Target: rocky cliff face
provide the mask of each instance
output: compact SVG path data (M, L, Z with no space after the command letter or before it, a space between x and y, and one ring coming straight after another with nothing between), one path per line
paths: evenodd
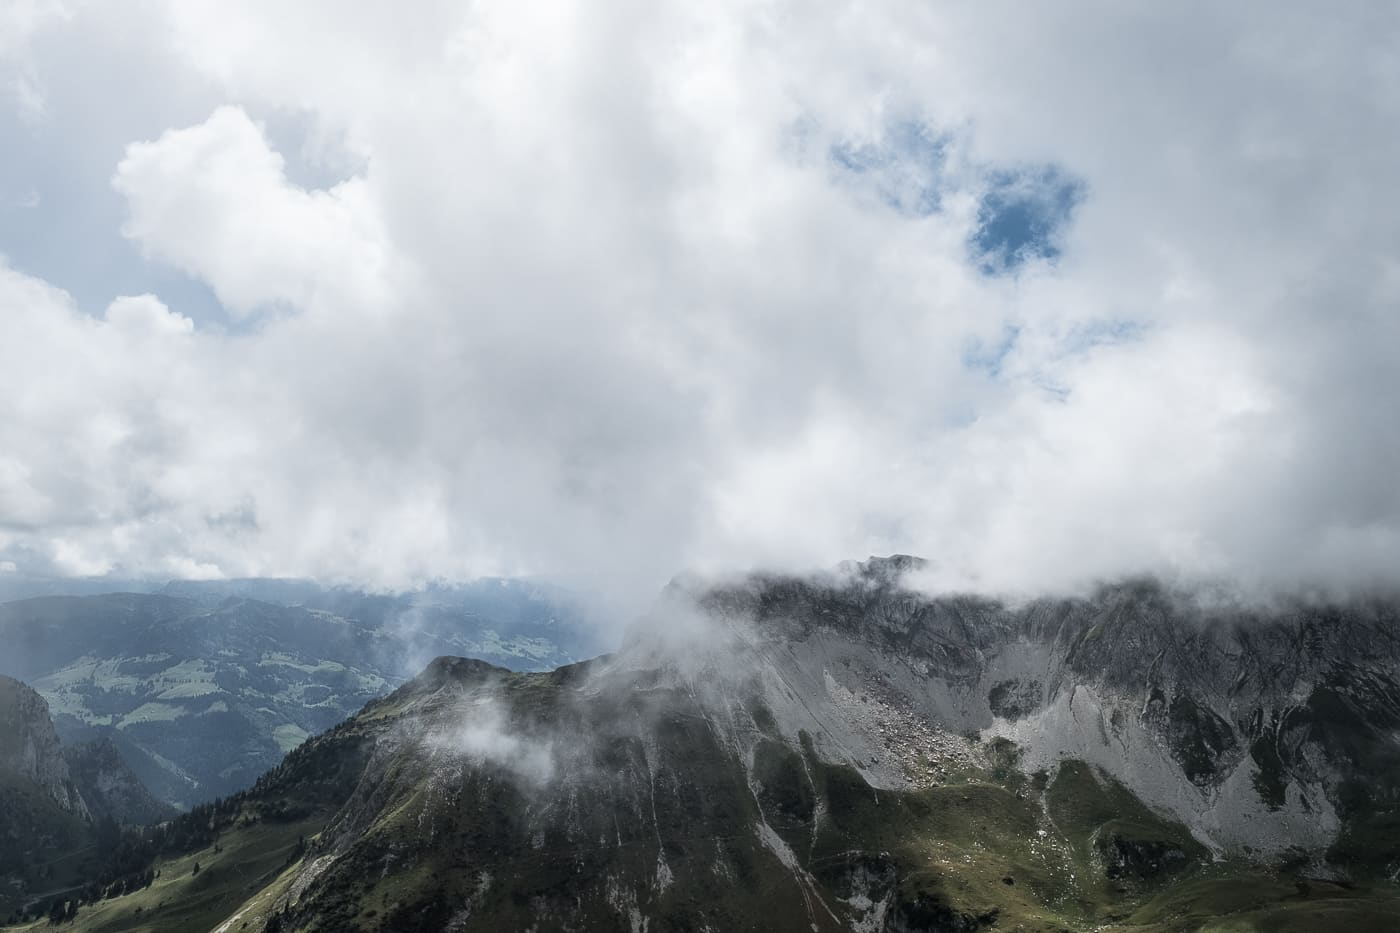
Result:
M26 685L0 675L0 917L26 901L35 889L67 882L77 869L71 869L69 856L91 846L91 813L71 776L43 698Z
M128 766L114 742L107 738L101 738L77 745L64 747L63 751L72 779L94 820L110 819L119 825L136 826L154 824L174 817L178 812L174 807L156 799Z
M0 774L16 781L31 784L66 812L85 819L91 817L87 806L73 781L50 717L47 703L37 692L18 681L0 675Z
M1022 750L1022 767L1032 772L1068 759L1088 760L1131 788L1148 804L1184 822L1201 842L1217 853L1276 856L1293 848L1371 862L1376 869L1400 869L1400 846L1379 844L1369 828L1395 820L1400 806L1400 602L1357 601L1344 605L1279 604L1267 609L1206 604L1146 580L1105 587L1089 599L1040 600L1016 607L970 597L930 599L903 588L898 581L913 559L901 558L856 565L839 579L750 581L697 594L701 605L736 624L752 619L764 650L806 673L820 668L840 691L879 696L888 709L958 734L1008 738ZM870 780L897 787L900 771L876 754Z

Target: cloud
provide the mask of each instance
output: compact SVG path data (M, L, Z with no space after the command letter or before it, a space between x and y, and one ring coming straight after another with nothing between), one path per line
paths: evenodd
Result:
M44 89L36 73L30 46L36 37L46 29L67 19L72 15L67 4L53 0L12 0L0 7L0 87L7 91L13 105L24 120L31 123L42 120L46 110Z
M161 334L175 335L192 333L194 323L188 318L171 311L155 296L147 294L138 296L122 296L113 301L106 310L105 319L109 325L131 333L145 336Z
M508 722L498 700L488 695L479 697L450 729L429 736L429 745L448 754L462 757L475 763L485 762L504 769L513 775L534 784L545 784L555 775L556 757L553 740L524 734Z
M158 47L162 81L65 89L64 107L111 116L91 123L126 220L110 231L143 274L171 266L207 285L230 316L208 313L147 284L116 285L98 301L76 301L19 263L1 270L0 558L27 572L286 574L388 587L491 573L542 573L590 583L625 613L681 568L806 567L896 550L929 556L944 587L1049 588L1145 570L1266 582L1388 580L1400 555L1398 374L1400 214L1376 208L1400 154L1395 12L1385 3L1318 11L1291 4L1133 8L1085 2L1074 12L900 2L858 5L421 3L410 16L365 3L217 4L188 0L135 10L131 28ZM23 235L64 222L45 187ZM64 29L90 29L96 8L78 7Z
M324 191L307 191L287 182L282 156L271 149L261 130L241 108L224 105L198 126L165 132L157 141L131 143L111 182L130 207L123 234L140 245L145 255L167 262L207 282L227 309L242 316L276 304L298 309L382 305L389 257L364 180L353 178Z

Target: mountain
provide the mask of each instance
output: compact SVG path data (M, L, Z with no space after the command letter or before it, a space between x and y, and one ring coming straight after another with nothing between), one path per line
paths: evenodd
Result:
M49 701L60 736L74 744L102 738L114 743L141 781L162 800L184 807L244 788L307 737L327 729L407 678L433 656L445 653L478 655L508 667L549 668L597 650L564 593L541 585L496 580L408 595L377 595L321 587L299 581L253 580L170 584L166 592L40 597L0 605L0 670L33 684ZM284 606L252 595L289 601Z
M824 577L752 577L717 584L675 583L617 654L540 673L516 673L475 659L439 657L410 682L295 750L251 788L177 821L150 855L163 874L147 889L82 907L73 929L338 930L920 930L1393 930L1400 927L1399 767L1400 607L1386 600L1248 607L1212 604L1144 580L1105 587L1088 599L1045 599L1014 605L973 597L928 597L902 584L913 560L870 560Z
M700 593L701 606L728 619L752 618L768 644L780 644L801 670L827 669L843 686L957 734L1012 741L1028 771L1049 768L1065 758L1083 759L1127 785L1153 807L1182 820L1211 852L1277 855L1297 846L1315 853L1333 845L1365 849L1385 873L1400 869L1400 840L1380 850L1356 837L1380 822L1390 827L1400 810L1400 601L1354 601L1346 605L1282 604L1269 608L1207 604L1146 579L1104 587L1090 600L1038 600L1016 607L974 598L931 600L897 586L885 561L871 561L845 587L770 578Z
M111 739L105 737L63 748L63 756L74 784L94 820L108 819L120 825L148 825L174 818L180 812L171 805L156 799L130 768L116 745Z
M107 743L75 748L62 747L50 718L47 704L37 692L20 682L0 675L0 917L35 899L76 889L103 870L103 846L115 844L119 823L138 825L175 816L172 809L155 801L129 770L114 747Z
M35 690L18 681L0 674L0 774L10 781L27 783L65 813L83 819L91 817L87 807L71 777L45 701Z

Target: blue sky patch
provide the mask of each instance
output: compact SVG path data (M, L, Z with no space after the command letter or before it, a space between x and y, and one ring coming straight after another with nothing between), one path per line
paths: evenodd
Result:
M1028 262L1056 260L1061 254L1061 234L1085 195L1085 182L1056 165L1046 164L1008 168L985 164L957 169L949 155L959 140L921 120L910 119L890 122L876 138L862 140L840 139L826 146L826 159L838 183L875 200L904 216L917 219L941 212L947 196L972 184L980 191L969 247L972 262L987 276L1013 274ZM814 128L804 126L797 134L804 143L812 139Z
M1014 272L1027 262L1038 259L1054 261L1060 254L1057 237L1084 195L1084 184L1053 166L1045 166L1023 171L997 171L990 176L990 184L979 205L976 228L970 243L980 268L987 276Z

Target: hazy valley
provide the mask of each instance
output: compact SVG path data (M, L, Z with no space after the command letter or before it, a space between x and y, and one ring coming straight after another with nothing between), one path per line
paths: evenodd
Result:
M160 798L185 808L244 788L306 738L331 727L415 673L433 656L464 653L515 669L538 671L597 652L563 592L523 582L494 581L407 598L328 589L292 581L236 581L213 584L170 584L163 592L39 597L0 604L0 672L27 682L46 698L58 733L67 744L102 738L118 746L129 765Z

